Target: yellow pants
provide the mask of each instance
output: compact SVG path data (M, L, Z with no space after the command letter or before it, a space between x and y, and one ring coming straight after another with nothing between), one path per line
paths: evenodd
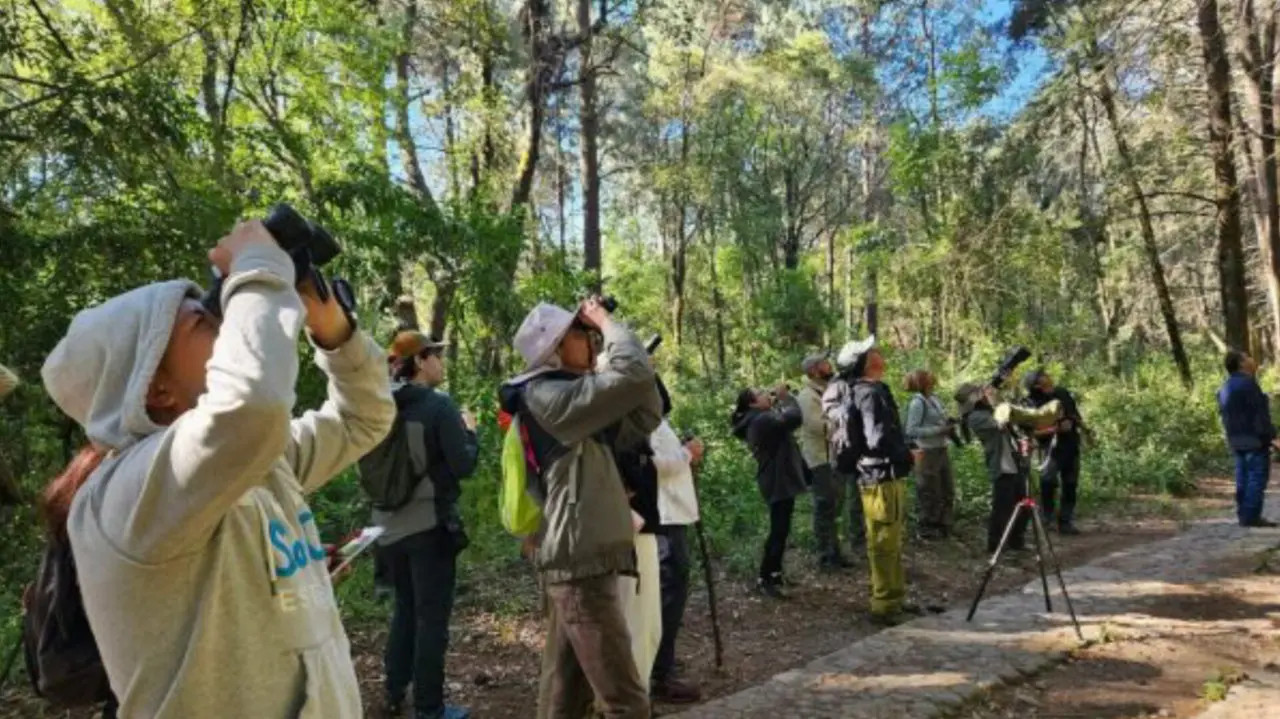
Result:
M901 611L905 599L906 583L902 560L902 550L906 521L906 482L901 479L873 486L860 488L865 517L868 555L871 579L871 613L878 615L893 615Z

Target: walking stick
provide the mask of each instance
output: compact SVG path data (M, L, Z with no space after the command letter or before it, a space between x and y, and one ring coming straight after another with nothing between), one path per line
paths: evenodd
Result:
M723 667L723 647L720 629L718 620L717 603L714 584L705 535L700 519L694 525L704 571L704 575L708 596L711 623L712 627L715 652L715 664L718 670Z
M704 580L707 588L710 617L712 627L715 653L715 664L717 669L721 669L723 665L723 645L718 618L717 603L712 569L704 530L700 519L694 523L695 534L697 538L700 557L704 572ZM699 469L695 465L691 469L696 479ZM697 495L697 484L695 480L694 489L696 499ZM684 441L692 440L692 436L687 436ZM702 506L700 499L697 499L699 508Z

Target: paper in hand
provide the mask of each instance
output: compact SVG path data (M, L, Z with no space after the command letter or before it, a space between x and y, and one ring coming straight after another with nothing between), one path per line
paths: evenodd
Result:
M385 532L385 528L380 526L365 527L357 537L341 547L337 552L339 563L329 575L335 577L341 572L358 556L371 547L378 538Z

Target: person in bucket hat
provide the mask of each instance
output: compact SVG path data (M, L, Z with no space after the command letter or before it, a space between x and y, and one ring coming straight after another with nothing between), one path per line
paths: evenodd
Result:
M646 719L650 716L649 698L636 667L618 593L618 575L636 572L632 513L615 458L615 450L639 447L662 422L662 404L653 370L642 342L593 297L575 313L547 303L539 304L524 318L513 344L526 363L521 373L505 383L499 392L503 410L519 418L537 465L542 497L542 526L533 543L533 560L548 600L550 624L544 650L537 711L537 719L579 719L589 715L594 700L606 717ZM592 335L600 335L605 360L597 370Z

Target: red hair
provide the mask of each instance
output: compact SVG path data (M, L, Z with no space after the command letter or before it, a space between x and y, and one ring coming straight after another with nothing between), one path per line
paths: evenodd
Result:
M42 493L40 506L42 518L50 535L56 537L64 536L71 503L78 491L97 468L105 457L107 452L88 444L79 450L77 454L58 476L51 480Z

